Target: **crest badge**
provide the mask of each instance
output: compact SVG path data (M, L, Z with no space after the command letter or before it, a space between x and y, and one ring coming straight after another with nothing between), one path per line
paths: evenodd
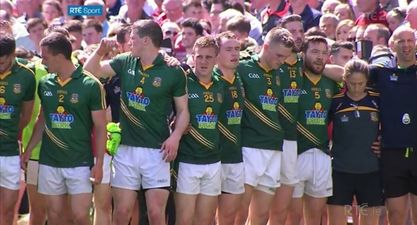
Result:
M155 77L152 83L153 86L156 87L160 87L161 85L161 81L163 80L159 77Z
M74 93L71 95L70 102L74 104L78 103L79 97L80 96L76 93Z
M223 97L221 93L217 93L217 101L220 103L224 102L223 101Z
M378 114L375 112L371 112L370 115L371 121L376 122L378 122Z
M13 88L13 92L16 94L20 94L21 92L21 84L14 84Z
M327 98L332 98L332 93L330 89L325 89L325 94Z

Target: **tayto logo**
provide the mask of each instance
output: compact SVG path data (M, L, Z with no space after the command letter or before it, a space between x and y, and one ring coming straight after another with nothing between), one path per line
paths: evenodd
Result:
M69 16L99 16L103 15L103 6L99 5L91 5L87 6L77 5L69 5L67 9L67 12Z

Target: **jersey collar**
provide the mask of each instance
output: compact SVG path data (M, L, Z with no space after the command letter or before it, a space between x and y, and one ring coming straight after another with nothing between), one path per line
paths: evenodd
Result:
M219 67L217 66L215 66L213 72L213 74L217 75L219 77L225 81L231 84L232 85L236 79L236 71L232 79L231 80L226 78L223 74Z
M304 71L304 74L308 79L310 81L315 85L317 85L321 79L322 76L317 76L312 74L307 71Z

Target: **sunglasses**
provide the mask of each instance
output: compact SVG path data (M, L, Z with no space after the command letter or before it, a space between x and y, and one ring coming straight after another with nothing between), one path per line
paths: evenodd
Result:
M173 31L167 30L166 32L165 30L165 35L169 36L173 35L171 36L174 36L178 35L178 32L177 31Z

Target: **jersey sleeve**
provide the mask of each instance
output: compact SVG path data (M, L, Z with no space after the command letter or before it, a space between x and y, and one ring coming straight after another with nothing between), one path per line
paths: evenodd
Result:
M91 90L90 95L90 100L89 104L91 112L92 111L103 110L106 108L105 97L105 92L103 86L97 81L96 81L92 83L90 90Z
M187 85L186 76L184 70L180 68L177 68L176 71L176 80L173 91L173 96L175 97L179 97L184 95L187 93L186 88L187 90Z
M369 78L368 85L371 87L375 88L376 84L378 81L378 66L376 65L370 65L369 68L369 73L370 71L369 76L370 74Z
M109 63L112 68L116 73L117 74L121 74L121 72L126 64L126 58L129 56L126 54L120 54L111 59Z
M27 75L27 79L26 77L27 83L27 88L25 92L25 94L23 100L25 101L29 101L34 100L35 93L36 87L36 82L35 77L32 71L28 71L26 75Z

